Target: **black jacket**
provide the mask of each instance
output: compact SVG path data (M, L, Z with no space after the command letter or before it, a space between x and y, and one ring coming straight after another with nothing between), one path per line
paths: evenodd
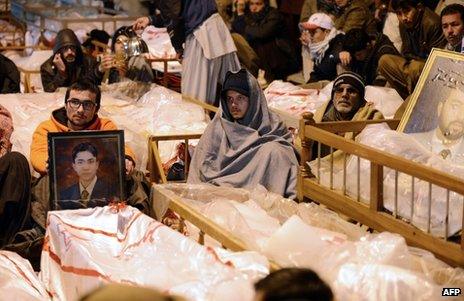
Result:
M20 74L14 62L9 59L1 54L0 55L0 94L15 93L20 93Z
M241 16L236 18L232 24L232 31L241 34L255 51L263 63L274 74L276 78L284 78L289 74L297 71L298 67L297 55L295 50L290 43L289 36L285 25L285 21L277 9L267 6L261 12L253 14L248 12Z
M166 27L171 39L172 44L177 53L182 53L183 49L182 45L185 41L186 37L190 34L206 20L212 15L217 12L216 2L213 0L172 0L168 1L164 0L155 0L154 8L155 6L160 13L156 15L150 16L150 23L155 26L160 27Z
M80 43L73 31L69 29L63 29L57 35L55 45L53 49L53 55L46 61L42 64L40 69L42 84L45 92L53 92L60 87L68 87L79 79L84 78L88 79L96 84L100 84L102 75L98 70L98 64L93 57L83 54ZM75 46L77 50L75 62L66 65L66 71L64 75L60 73L53 63L54 56L65 46Z
M399 53L390 40L386 35L379 33L376 38L374 47L363 62L358 61L354 60L350 67L351 71L355 72L363 77L367 85L384 85L385 83L378 80L378 63L381 57L386 54L399 55Z
M340 62L339 58L339 54L342 50L343 44L344 34L337 34L329 43L329 48L327 49L323 58L319 64L314 64L314 68L310 75L309 82L315 82L323 80L328 80L330 81L336 78L337 74L337 66Z

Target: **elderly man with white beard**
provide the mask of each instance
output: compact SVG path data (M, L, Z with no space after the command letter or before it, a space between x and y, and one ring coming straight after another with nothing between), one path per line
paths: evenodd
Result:
M444 159L458 165L464 165L464 93L458 89L453 89L446 99L439 102L437 108L438 124L436 128L430 131L421 133L413 133L411 135L433 153L441 155Z
M338 76L334 81L330 100L316 111L314 115L314 121L319 122L355 121L367 120L384 119L382 113L375 109L372 103L368 103L365 99L365 82L358 74L351 72L344 72ZM330 148L325 145L321 145L321 156L327 156L330 152ZM348 139L353 139L353 132L349 132L343 136ZM342 154L342 151L336 151L334 155ZM317 155L317 150L312 152Z

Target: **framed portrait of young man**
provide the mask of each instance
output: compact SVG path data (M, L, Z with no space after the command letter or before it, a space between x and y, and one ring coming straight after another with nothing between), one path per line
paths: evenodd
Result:
M121 129L113 131L81 131L62 133L48 133L49 164L51 209L58 210L89 208L106 205L111 202L117 202L123 200L124 194L125 159L124 154L124 133Z
M428 150L458 165L464 165L464 54L434 48L427 61L414 91L410 99L405 112L398 127L399 131L404 132L412 136Z

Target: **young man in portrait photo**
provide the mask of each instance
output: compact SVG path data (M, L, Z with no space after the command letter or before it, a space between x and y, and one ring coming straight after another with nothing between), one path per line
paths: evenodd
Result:
M77 206L78 208L93 207L99 205L104 205L117 196L116 190L112 186L112 185L97 176L99 166L98 151L96 147L90 143L87 142L76 145L73 149L72 154L72 167L78 177L78 181L72 185L60 191L59 202L61 209L71 209L70 206ZM70 200L80 200L80 203L72 202L66 202Z

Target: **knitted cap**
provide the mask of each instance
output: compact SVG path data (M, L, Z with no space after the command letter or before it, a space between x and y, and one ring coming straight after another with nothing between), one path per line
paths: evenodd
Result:
M248 78L247 73L245 69L242 69L236 72L228 71L226 74L224 82L221 93L222 98L225 99L226 94L228 90L233 90L239 93L248 97L250 96L250 90L248 82Z
M332 99L336 88L338 86L341 84L350 84L353 88L357 90L360 95L362 99L364 99L365 91L365 83L362 77L359 75L355 73L351 72L345 72L336 77L336 78L333 85L332 92Z

